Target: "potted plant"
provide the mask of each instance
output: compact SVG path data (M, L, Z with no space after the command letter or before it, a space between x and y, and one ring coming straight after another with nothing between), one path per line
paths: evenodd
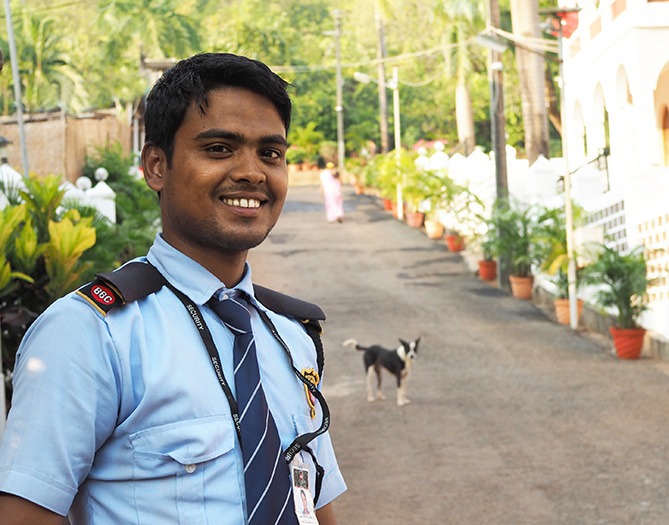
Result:
M480 279L487 281L494 281L497 276L497 262L495 259L495 253L494 249L495 241L493 230L489 229L480 243L481 258L478 262L478 266L479 270L478 274Z
M363 157L352 157L346 159L346 170L352 177L352 181L354 188L355 194L363 194L366 185L367 159Z
M425 213L424 224L426 235L432 239L442 239L444 231L444 226L439 216L440 210L447 206L452 190L453 182L447 175L442 176L431 171L423 170L419 169L419 178L420 184L424 198L421 202L419 209Z
M536 235L540 260L540 270L551 276L551 280L556 288L556 295L554 301L555 312L557 321L562 324L570 325L570 308L568 271L569 261L567 245L566 219L564 209L560 208L545 209L539 216ZM575 206L572 212L575 224L579 223L583 214L581 208ZM582 299L577 299L577 321L581 317L584 303ZM583 283L579 276L580 271L577 266L575 284L577 289Z
M595 304L603 309L613 308L616 312L616 323L610 330L617 356L624 359L638 359L643 347L645 329L638 325L639 316L648 308L646 292L649 285L644 247L640 246L627 253L622 253L605 245L599 245L599 250L593 262L584 268L585 283L598 286L594 298Z
M395 216L397 215L396 211L397 187L399 180L399 171L394 153L384 155L379 155L372 160L368 166L368 169L371 175L371 179L370 183L378 189L378 193L383 202L384 210L392 211Z
M465 237L475 237L480 227L483 202L466 186L458 184L448 178L450 182L444 187L443 204L441 219L445 226L446 231L445 240L450 251L458 252L463 250L465 245Z
M402 197L406 206L405 209L406 221L409 226L416 228L422 227L425 215L423 208L423 203L429 196L431 190L426 184L426 180L424 174L415 164L416 153L401 151L398 167L396 159L395 161L396 169L399 169L400 174L398 179L402 185Z
M533 266L538 262L539 256L536 242L536 231L538 220L538 216L534 207L504 199L500 199L495 202L488 227L495 232L491 246L495 254L503 260L509 261L509 278L512 294L518 299L531 299L533 291Z

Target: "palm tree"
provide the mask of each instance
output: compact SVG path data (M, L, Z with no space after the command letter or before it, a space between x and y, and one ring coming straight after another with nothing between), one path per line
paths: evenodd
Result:
M546 108L545 83L544 78L546 66L543 54L529 51L520 46L516 46L516 58L521 95L523 120L525 132L525 149L528 160L531 165L541 155L548 158L550 154L548 136L548 124ZM540 39L541 35L537 0L511 0L511 15L514 34L526 39Z
M140 52L153 58L184 57L199 49L201 39L195 19L183 7L185 3L178 0L100 0L100 20L104 29L102 33L106 37L107 56L118 58L130 49L135 50L137 58Z
M56 17L39 15L35 12L22 9L17 12L15 37L18 51L19 72L22 84L23 104L26 109L31 112L59 107L65 109L80 110L88 104L88 96L82 76L74 65L72 56L73 44L62 31ZM11 86L13 75L11 62L6 61L0 80L0 94L2 98L2 114L7 115L12 112L16 104ZM0 45L4 50L8 49L8 44L4 40Z
M465 155L471 154L476 143L473 111L469 80L473 72L473 66L475 47L468 45L470 40L484 27L484 7L479 0L438 0L435 9L435 13L444 24L444 30L442 39L447 66L450 74L456 78L456 119L459 142Z

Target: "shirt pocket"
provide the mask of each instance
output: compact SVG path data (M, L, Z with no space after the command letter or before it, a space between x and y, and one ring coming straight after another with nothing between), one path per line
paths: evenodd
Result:
M227 476L231 483L230 488L239 487L236 473L236 460L233 450L235 443L234 429L230 416L213 416L145 429L129 437L133 452L133 492L139 523L173 523L206 524L205 494L213 492L210 487L207 491L208 484L217 483L216 478Z

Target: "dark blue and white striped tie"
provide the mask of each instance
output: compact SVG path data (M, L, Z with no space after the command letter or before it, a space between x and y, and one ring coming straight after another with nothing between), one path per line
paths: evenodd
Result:
M214 298L209 303L217 314L234 335L234 376L241 430L241 444L244 466L247 513L249 525L294 525L298 523L292 500L292 491L288 467L284 458L278 433L274 420L269 410L264 392L261 384L257 360L255 342L250 322L249 305L240 295L228 293L222 296L220 302Z

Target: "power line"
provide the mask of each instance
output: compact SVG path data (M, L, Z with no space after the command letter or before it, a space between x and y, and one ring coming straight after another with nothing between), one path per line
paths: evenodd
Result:
M377 65L381 62L388 64L401 62L420 57L424 57L443 53L450 49L471 45L475 39L471 38L461 42L437 47L425 50L402 54L381 59L376 58L371 60L340 64L344 68L358 68ZM313 65L291 66L269 66L272 70L278 73L305 73L319 71L326 71L336 69L336 64L330 65Z

